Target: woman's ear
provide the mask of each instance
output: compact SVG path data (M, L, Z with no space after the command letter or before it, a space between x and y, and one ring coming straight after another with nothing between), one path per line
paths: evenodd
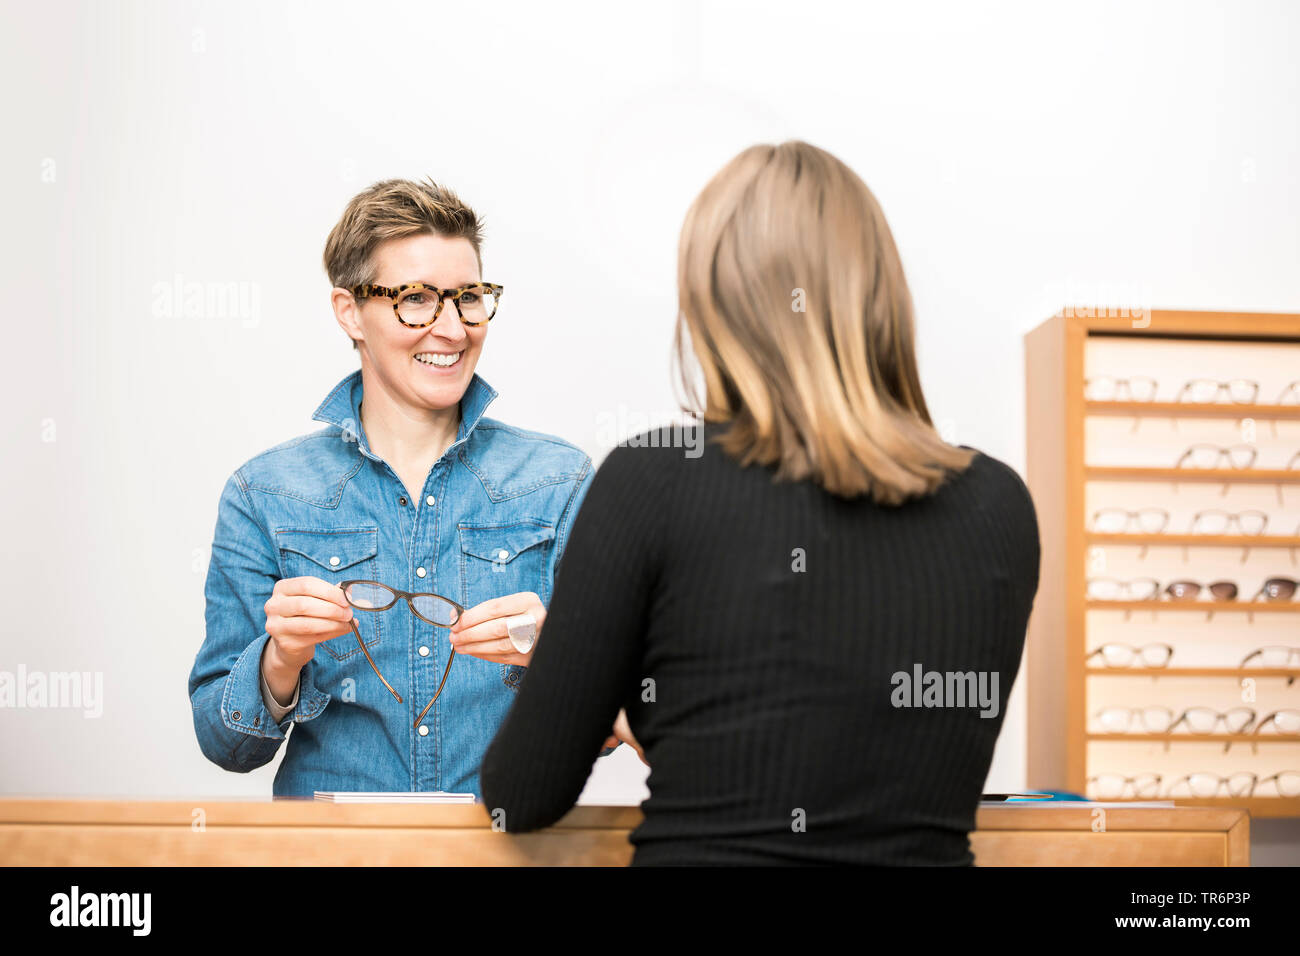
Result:
M359 305L353 294L349 291L339 287L334 287L331 292L331 305L338 323L345 333L355 342L364 341L364 331L361 325L361 321Z

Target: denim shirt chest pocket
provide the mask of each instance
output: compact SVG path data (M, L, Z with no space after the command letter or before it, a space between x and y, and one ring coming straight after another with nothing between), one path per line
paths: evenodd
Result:
M555 536L555 526L536 519L504 524L476 525L461 523L458 527L460 546L462 603L466 608L489 599L519 592L534 592L545 604L549 595L547 568Z
M278 530L275 535L282 575L286 578L305 576L315 577L335 585L348 580L375 580L378 537L378 527L326 531L291 529ZM337 661L344 661L362 652L350 628L345 635L322 642L318 646ZM356 612L353 617L367 648L373 650L381 641L381 614Z
M547 570L555 536L555 526L541 521L528 520L509 524L459 525L462 603L466 608L493 598L520 592L536 592L544 605L549 600L550 580ZM522 666L501 664L500 669L502 684L514 691L522 679L524 670Z

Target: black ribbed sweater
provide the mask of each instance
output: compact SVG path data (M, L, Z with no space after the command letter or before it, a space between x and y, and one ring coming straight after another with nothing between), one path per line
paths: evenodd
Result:
M483 760L481 782L485 806L502 810L508 832L551 825L574 804L621 706L651 765L643 823L632 833L636 864L834 862L838 863L961 865L972 863L968 839L1022 648L1038 577L1039 545L1034 509L1023 481L1008 466L982 454L928 498L893 507L836 498L809 482L773 482L771 469L740 466L710 441L692 458L677 431L660 431L642 447L617 447L600 467L573 527L537 648L517 700ZM895 675L915 676L919 672L983 674L997 714L982 718L980 706L929 707Z

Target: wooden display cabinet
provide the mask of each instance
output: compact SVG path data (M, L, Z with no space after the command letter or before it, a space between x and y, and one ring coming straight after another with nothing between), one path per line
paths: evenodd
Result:
M1250 601L1260 576L1300 577L1300 465L1290 456L1300 452L1300 389L1286 387L1300 377L1300 314L1153 311L1140 318L1064 310L1026 335L1027 478L1037 511L1042 549L1040 584L1028 633L1028 785L1087 794L1089 778L1100 773L1160 773L1159 799L1195 806L1247 808L1254 816L1300 816L1300 798L1280 795L1183 799L1167 789L1185 773L1255 772L1262 779L1281 770L1300 771L1300 734L1210 733L1099 733L1093 719L1099 706L1210 707L1221 712L1244 695L1256 694L1257 722L1276 709L1300 710L1300 658L1281 668L1240 667L1241 655L1258 646L1300 646L1300 595L1288 602ZM1244 582L1236 600L1185 604L1164 600L1088 600L1088 579L1104 576L1209 581L1234 576ZM1270 519L1262 535L1193 533L1186 524L1190 509L1262 509ZM1251 468L1174 468L1177 448L1203 442L1252 444L1259 452ZM1176 648L1166 667L1108 668L1087 654L1104 641L1139 646L1156 640ZM1178 400L1179 386L1193 378L1257 380L1257 400L1239 404L1226 395L1211 404ZM1170 519L1159 535L1131 528L1103 533L1092 528L1095 512L1103 507L1165 510ZM1152 400L1088 399L1084 383L1099 376L1145 376L1159 383Z

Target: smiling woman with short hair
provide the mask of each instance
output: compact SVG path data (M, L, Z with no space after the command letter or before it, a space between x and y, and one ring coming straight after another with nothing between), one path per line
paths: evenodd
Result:
M327 427L272 448L235 469L221 495L206 587L206 636L188 680L196 732L203 754L225 769L246 772L264 765L289 741L273 787L277 795L329 790L477 792L481 755L514 699L545 615L557 563L591 479L590 458L559 438L512 427L484 415L497 392L474 372L504 289L481 276L481 224L476 214L449 190L435 184L388 179L355 196L329 237L324 256L335 319L359 352L360 367L332 388L313 416Z
M931 424L917 373L910 295L886 220L866 185L836 157L803 142L746 149L707 185L686 216L679 248L679 335L687 335L702 372L704 451L672 429L614 450L600 468L577 521L539 649L517 702L484 759L483 800L511 832L550 825L579 795L611 722L625 709L622 737L642 750L651 768L643 823L632 833L636 863L894 863L960 865L972 862L968 839L1021 653L1038 575L1039 546L1034 508L1017 473L988 455L944 443ZM984 699L936 702L897 694L897 674L973 674Z

